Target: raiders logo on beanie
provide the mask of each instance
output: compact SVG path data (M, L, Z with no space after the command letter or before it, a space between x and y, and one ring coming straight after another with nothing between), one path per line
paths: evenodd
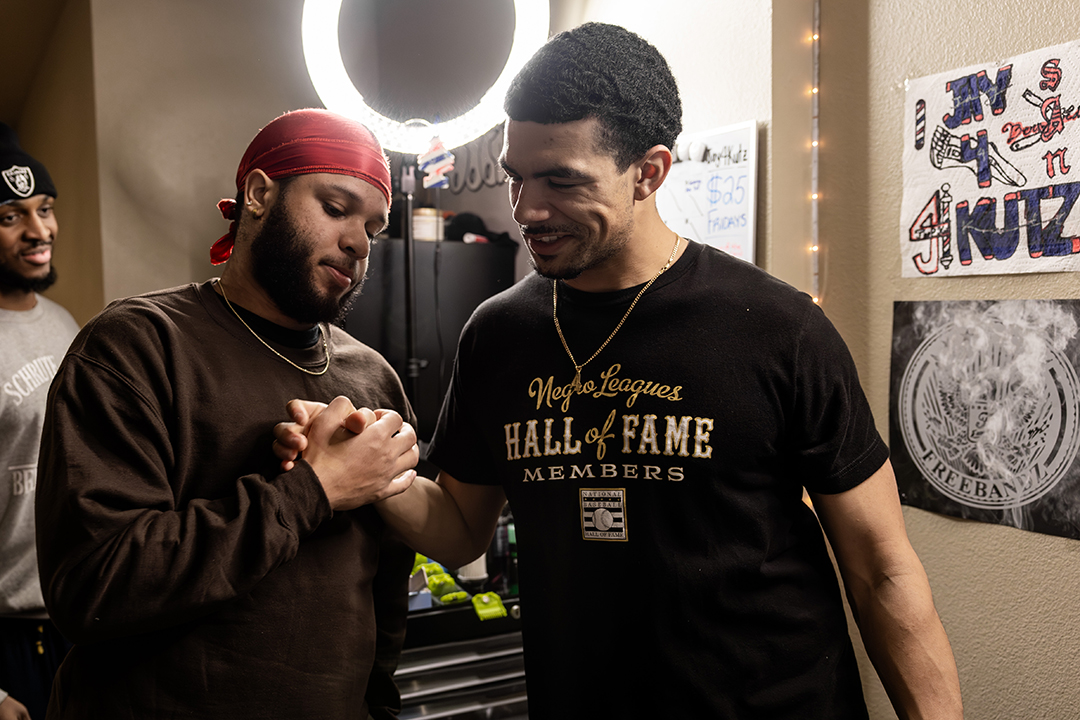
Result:
M55 198L57 194L52 181L44 166L21 148L15 131L4 123L0 123L0 199L0 205L41 194Z

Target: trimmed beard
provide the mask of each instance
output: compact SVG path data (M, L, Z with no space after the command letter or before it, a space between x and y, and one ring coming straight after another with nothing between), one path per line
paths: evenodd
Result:
M630 231L623 228L613 233L610 233L602 245L590 245L580 252L567 264L561 267L542 268L532 253L528 253L528 261L535 271L542 277L554 280L571 280L575 279L585 272L603 264L622 253L629 244ZM543 229L539 231L532 231L544 234L559 234L566 230L552 229Z
M339 322L343 320L362 286L363 278L340 299L319 294L312 281L314 267L312 245L303 238L284 208L284 191L269 211L263 226L251 243L252 271L256 280L267 293L281 312L299 323Z
M0 264L0 293L17 292L23 292L42 293L53 285L57 279L57 273L55 267L51 265L48 274L43 277L27 277L10 269L6 264Z

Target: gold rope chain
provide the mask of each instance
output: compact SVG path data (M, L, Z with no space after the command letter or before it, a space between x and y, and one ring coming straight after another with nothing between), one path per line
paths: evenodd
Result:
M670 256L665 264L642 288L638 293L619 322L609 336L591 356L581 364L577 363L564 337L557 315L557 280L553 280L553 314L554 322L558 335L563 347L574 365L576 373L572 385L574 391L579 391L581 387L581 372L583 368L600 354L619 331L638 302L651 285L672 265L680 245L681 238L676 232L676 241Z
M315 376L320 376L327 372L329 367L331 358L329 354L326 336L321 324L318 325L326 358L326 364L320 371L313 371L305 368L295 363L272 347L247 324L232 305L227 296L222 282L218 280L217 286L221 290L222 296L230 309L237 318L254 337L273 353L293 367L307 374Z

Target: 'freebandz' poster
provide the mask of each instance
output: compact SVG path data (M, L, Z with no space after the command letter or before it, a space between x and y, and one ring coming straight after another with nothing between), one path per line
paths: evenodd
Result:
M1001 61L993 61L907 81L903 167L904 189L899 229L903 277L947 277L971 275L1080 271L1080 131L1080 78L1080 41L1043 49Z
M1080 539L1080 384L1080 299L926 302L896 302L894 308L890 412L890 449L902 502L931 511L1053 535Z

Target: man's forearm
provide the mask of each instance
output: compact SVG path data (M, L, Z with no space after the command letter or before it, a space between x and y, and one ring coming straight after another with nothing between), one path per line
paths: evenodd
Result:
M449 567L460 567L473 560L486 550L491 540L498 515L505 500L500 489L477 486L466 486L442 475L438 482L419 476L407 491L374 504L383 518L398 532L413 549Z
M882 579L873 587L849 588L849 596L868 653L901 720L932 719L960 720L963 716L960 688L955 662L948 639L933 604L929 584L921 565L916 559L916 565L908 570Z

